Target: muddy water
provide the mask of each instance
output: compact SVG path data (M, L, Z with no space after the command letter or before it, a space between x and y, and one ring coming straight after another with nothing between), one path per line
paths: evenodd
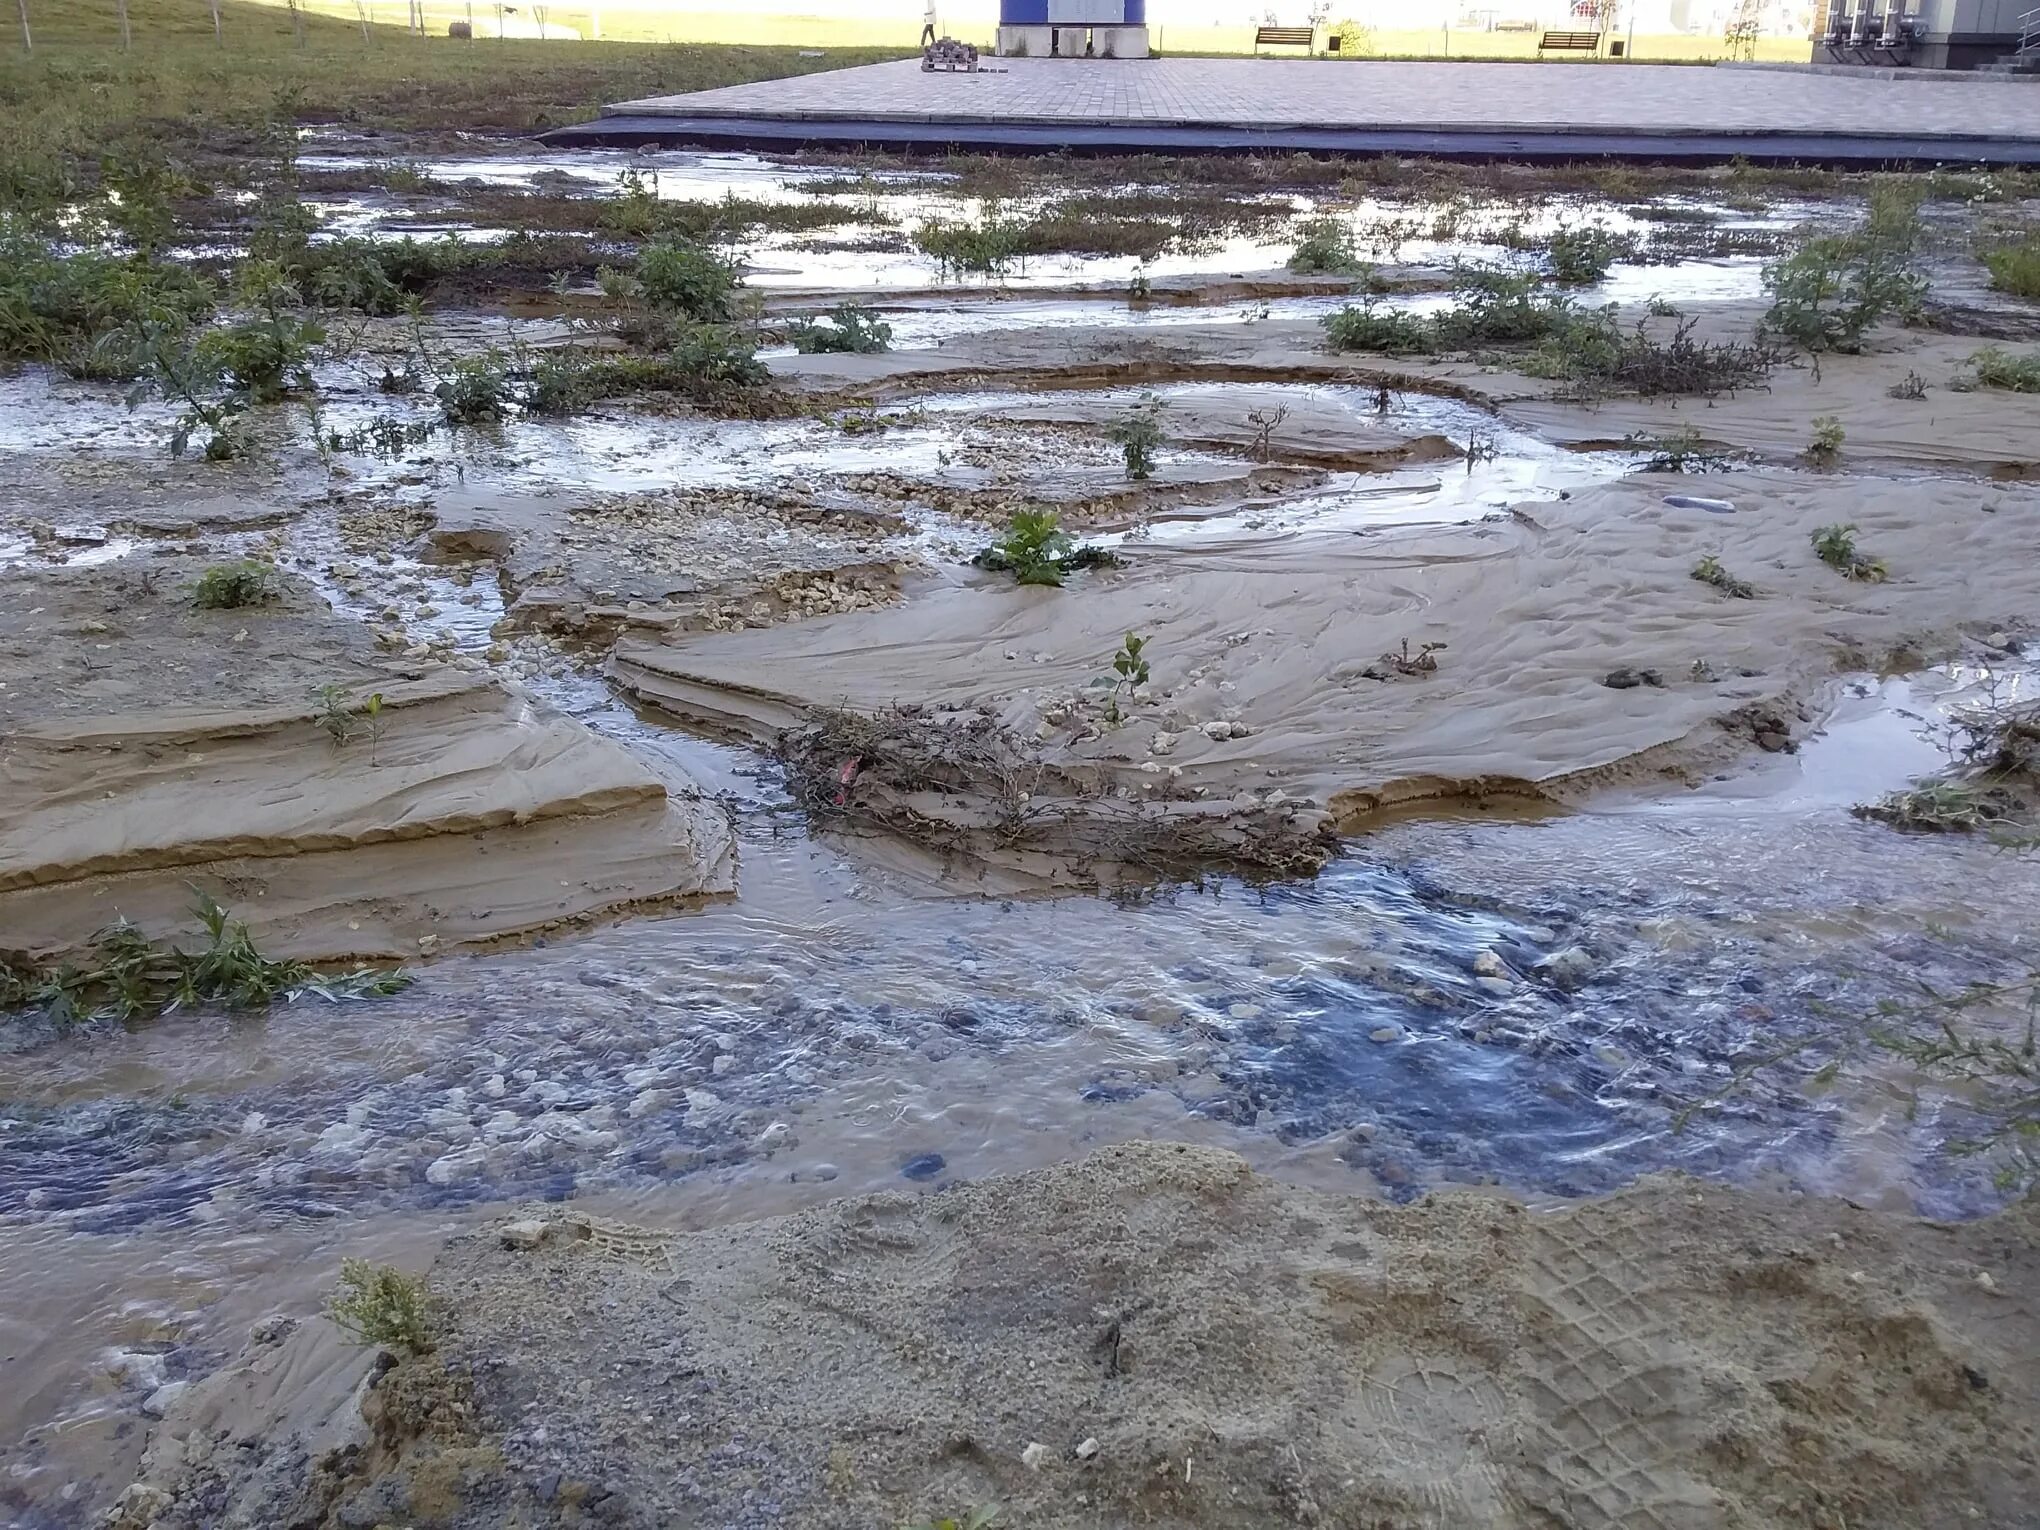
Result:
M1407 1199L1438 1183L1494 1183L1534 1197L1592 1194L1666 1166L1740 1180L1764 1177L1949 1216L1994 1203L1981 1171L1939 1147L1960 1123L1908 1118L1903 1093L1872 1070L1817 1098L1775 1082L1734 1092L1681 1127L1678 1107L1726 1085L1737 1058L1812 1023L1822 1004L1859 1012L1920 976L1953 983L2010 973L2040 904L2040 857L2014 861L1959 839L1907 838L1849 817L1847 808L1939 763L1924 722L1976 675L1862 680L1841 694L1830 730L1807 747L1672 800L1646 795L1544 820L1474 814L1382 828L1311 884L1216 883L1140 899L989 902L940 895L808 835L759 756L699 740L633 713L577 663L550 661L527 683L595 728L682 766L732 805L741 838L741 895L724 904L432 963L407 993L375 1005L292 1004L258 1017L191 1015L53 1039L26 1025L4 1030L0 1183L0 1504L18 1525L81 1524L134 1462L150 1390L215 1366L267 1311L311 1311L344 1253L422 1264L445 1231L519 1200L568 1200L660 1225L698 1226L875 1188L926 1188L1057 1159L1113 1139L1157 1134L1230 1146L1288 1177ZM349 462L356 484L419 500L457 479L473 488L758 483L871 469L930 474L1012 395L933 397L924 422L873 439L843 438L826 420L706 425L617 410L562 424L522 420L448 464ZM1321 489L1150 533L1465 519L1628 469L1631 454L1562 452L1451 401L1405 397L1409 426L1459 439L1489 431L1493 461L1334 477ZM168 416L32 374L0 382L0 452L157 460ZM494 590L396 559L387 568L445 614L410 620L413 635L480 651L502 606ZM1096 322L1097 303L1022 299L898 313L902 343L939 344L951 324ZM660 194L790 194L787 166L702 155L660 166ZM383 408L357 370L328 380L336 429ZM1702 291L1716 267L1617 272L1638 294ZM481 159L434 172L520 177L555 165ZM622 167L590 155L563 163L597 189ZM70 559L129 556L133 541L69 547ZM329 542L295 529L290 547L317 567ZM25 539L0 540L0 561L49 558ZM1560 952L1578 987L1536 975ZM808 285L842 272L818 262L797 269Z

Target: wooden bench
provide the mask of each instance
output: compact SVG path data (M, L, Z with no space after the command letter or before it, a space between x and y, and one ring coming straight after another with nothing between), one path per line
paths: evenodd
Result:
M1547 51L1577 51L1595 53L1599 51L1602 34L1597 32L1548 31L1542 34L1537 50L1540 55Z
M1257 28L1255 38L1256 51L1262 46L1300 46L1308 51L1314 47L1314 28L1309 26L1299 27L1264 26Z

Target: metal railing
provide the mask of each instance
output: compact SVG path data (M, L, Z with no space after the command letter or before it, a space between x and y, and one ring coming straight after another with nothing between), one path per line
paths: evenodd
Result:
M2021 60L2040 58L2040 6L2021 15L2019 39L2015 57Z

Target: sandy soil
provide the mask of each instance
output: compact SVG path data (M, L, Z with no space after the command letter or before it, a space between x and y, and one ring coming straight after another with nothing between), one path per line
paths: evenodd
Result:
M1125 567L1076 576L1064 589L1022 588L989 573L917 585L902 606L778 630L617 644L609 670L631 692L676 714L768 741L818 708L883 709L900 700L991 715L1053 765L1086 771L1138 800L1305 804L1349 827L1378 808L1429 796L1514 794L1559 799L1612 780L1691 780L1754 744L1782 750L1820 716L1834 675L1948 652L1962 633L1996 637L2031 608L2025 551L2040 532L2040 491L1953 481L1933 485L1775 472L1638 476L1480 524L1377 532L1252 535L1128 549ZM1114 727L1101 716L1111 656L1127 631L1147 637L1154 679ZM1885 583L1851 581L1814 558L1811 533L1836 522L1855 522L1860 549L1889 566ZM1760 591L1736 600L1691 577L1708 554ZM1439 642L1436 672L1402 677L1381 656ZM1671 504L1682 493L1731 501L1733 515ZM978 811L966 792L954 815Z
M1670 1177L1549 1213L1468 1191L1405 1207L1276 1185L1220 1150L1138 1143L1016 1178L847 1200L788 1217L676 1236L558 1215L454 1240L430 1274L443 1336L436 1355L383 1372L345 1363L321 1321L189 1390L154 1437L147 1479L127 1496L124 1527L677 1525L840 1527L863 1530L1001 1505L1000 1522L1034 1527L1331 1525L1352 1527L1863 1530L2026 1525L2040 1480L2040 1333L2030 1301L2040 1270L2033 1205L1956 1227Z
M247 922L264 949L309 958L416 956L449 945L518 933L633 904L730 890L734 851L724 818L684 781L665 779L625 749L492 679L425 660L394 659L295 581L271 604L244 610L200 611L189 595L199 563L133 560L101 568L39 570L0 581L0 923L9 953L43 958L76 949L92 931L123 915L160 934L189 929L193 887L205 888ZM349 708L381 695L374 726L357 715L343 744L321 725L315 691L336 684Z

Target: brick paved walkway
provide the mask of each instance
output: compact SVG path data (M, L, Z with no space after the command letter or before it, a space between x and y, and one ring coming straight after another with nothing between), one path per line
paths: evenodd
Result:
M1619 130L1630 134L1788 132L1930 138L1984 136L2034 141L2040 160L2040 83L1976 79L1891 80L1792 72L1640 65L1372 62L1184 58L1140 61L998 60L999 73L927 73L911 60L618 104L609 113L634 116L852 118L878 122L973 122L1359 128Z

